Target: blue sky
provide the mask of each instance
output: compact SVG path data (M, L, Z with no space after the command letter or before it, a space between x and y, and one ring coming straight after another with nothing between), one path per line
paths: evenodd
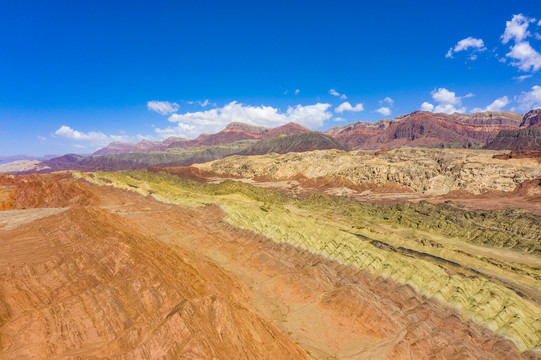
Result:
M193 137L202 132L215 132L231 121L242 119L255 124L273 126L289 121L297 121L317 130L356 121L371 121L419 110L472 112L489 108L523 112L541 105L541 1L462 1L446 2L424 1L170 1L20 1L0 3L0 155L90 152L113 140L136 141L142 138L159 139L172 135Z

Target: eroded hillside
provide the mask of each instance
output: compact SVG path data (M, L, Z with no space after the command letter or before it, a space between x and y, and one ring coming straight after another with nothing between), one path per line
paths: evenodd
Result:
M347 152L332 150L296 154L237 157L199 166L112 172L84 172L0 177L0 285L0 357L5 358L202 358L232 358L401 359L449 358L494 359L541 358L541 215L524 209L473 209L445 199L450 196L465 196L484 204L496 194L503 203L506 195L538 204L539 166L537 159L507 157L492 159L502 152L454 150L405 149L373 152ZM361 203L352 196L328 196L339 188L398 197L404 193L428 197L432 202L403 203L388 205ZM268 190L269 184L304 183L307 193ZM432 178L445 174L447 187L434 189ZM225 180L219 177L260 177L250 185L246 179ZM491 171L503 173L500 182L494 183ZM324 175L333 168L340 176ZM450 194L429 195L437 189Z
M270 154L250 157L234 156L209 163L196 165L200 169L210 171L223 175L230 175L242 178L266 178L274 180L294 179L299 176L311 179L324 178L342 179L347 184L355 186L366 184L382 185L392 183L400 185L418 193L429 194L446 194L455 190L464 190L476 195L490 190L511 191L522 182L541 177L541 167L538 162L532 159L503 160L493 159L493 155L503 153L493 151L454 149L403 148L384 152L364 151L347 152L336 150L317 151L300 154Z
M322 204L310 199L299 202L272 191L261 189L239 182L229 181L219 184L204 184L185 180L163 173L133 172L81 174L87 180L97 184L117 187L152 196L160 201L198 207L216 204L226 211L228 223L236 227L247 229L271 239L277 244L289 244L338 263L365 271L371 276L380 277L411 286L417 293L458 310L464 322L470 320L505 337L511 338L521 351L539 348L541 340L541 315L539 287L541 262L531 245L531 238L540 238L539 228L523 236L525 245L515 247L520 253L501 248L502 244L482 243L459 232L433 231L430 227L421 228L407 221L397 221L392 215L402 216L399 208L368 209L365 213L353 212L347 207L340 205L347 213L335 212L326 200ZM474 220L457 224L481 235L485 230L476 227L475 216L487 216L470 211L464 218ZM505 234L517 234L518 229L501 224L499 231ZM422 219L424 209L414 209L408 217ZM514 223L513 214L507 214L508 223ZM530 219L534 224L539 224L539 217Z

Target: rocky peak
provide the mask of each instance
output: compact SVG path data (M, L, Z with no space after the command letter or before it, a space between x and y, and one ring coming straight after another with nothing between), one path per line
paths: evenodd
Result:
M247 132L253 134L260 134L264 132L268 128L253 125L239 122L230 122L223 131L242 131Z
M530 127L541 128L541 108L537 108L537 109L532 110L525 114L520 125L520 127Z

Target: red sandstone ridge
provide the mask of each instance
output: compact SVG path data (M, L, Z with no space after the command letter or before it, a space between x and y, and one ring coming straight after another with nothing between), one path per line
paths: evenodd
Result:
M343 126L335 126L324 133L356 149L377 149L386 147L393 148L404 146L431 146L445 144L451 144L458 146L470 143L485 145L493 141L502 130L515 130L521 128L541 128L541 110L534 110L523 116L517 113L505 111L495 112L483 112L472 114L449 114L418 111L391 119L383 119L374 123L360 121ZM191 140L175 137L171 137L165 140L152 142L144 140L138 143L112 143L94 153L93 156L135 152L161 151L171 148L184 148L224 144L242 140L270 138L279 135L288 135L311 132L307 127L294 123L290 123L274 128L266 128L233 121L225 129L215 134L201 134L198 138Z
M498 155L494 155L493 158L496 159L504 160L515 159L533 159L539 161L537 162L541 162L541 150L521 150L517 151L511 151L510 153Z
M374 123L366 122L358 122L344 126L336 127L329 129L325 133L349 145L354 149L376 149L384 147L419 146L425 146L454 143L456 144L477 143L485 144L494 139L501 130L517 129L522 122L522 115L511 112L486 112L471 114L460 114L456 113L451 115L440 113L436 114L429 112L417 111L407 115L400 116L394 119L385 119Z
M162 141L151 141L143 140L138 143L126 143L114 142L92 154L94 156L108 155L133 152L139 152L162 151L171 148L185 148L215 145L231 143L242 140L246 140L268 138L280 135L289 135L308 132L312 131L303 126L292 122L275 128L266 128L238 122L233 122L227 125L225 129L215 134L202 134L194 140L190 140L178 137L170 137Z
M534 109L536 110L531 110L531 111L524 115L523 120L520 125L520 127L541 129L541 109Z

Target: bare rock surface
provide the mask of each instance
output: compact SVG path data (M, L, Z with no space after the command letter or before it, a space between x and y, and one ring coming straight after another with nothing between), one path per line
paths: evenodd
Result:
M500 152L490 151L458 149L436 149L415 148L411 149L398 149L377 154L371 151L361 151L347 152L335 150L314 151L301 154L286 154L282 155L272 154L245 157L235 156L204 164L193 165L199 169L246 178L254 178L266 176L275 180L292 179L299 175L309 178L343 178L355 185L370 183L380 184L395 183L410 189L418 193L434 195L446 194L455 190L465 190L473 194L478 194L493 190L512 191L522 182L541 177L541 167L537 161L532 159L502 160L492 158Z

